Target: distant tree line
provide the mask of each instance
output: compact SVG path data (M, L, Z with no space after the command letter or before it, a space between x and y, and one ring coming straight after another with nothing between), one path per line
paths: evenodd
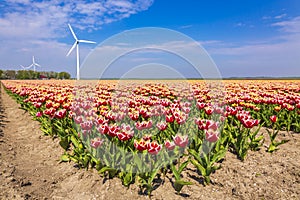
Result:
M65 72L54 72L52 71L48 72L44 72L29 70L1 70L0 68L0 79L22 79L20 80L29 79L70 79L71 77L71 75L69 73Z

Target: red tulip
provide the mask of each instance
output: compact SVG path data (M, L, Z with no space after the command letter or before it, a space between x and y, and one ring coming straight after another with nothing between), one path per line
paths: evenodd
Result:
M174 118L173 115L167 115L166 118L166 122L170 123L174 122Z
M49 116L52 117L53 117L54 113L55 115L56 109L52 108L50 108L43 111L44 114Z
M103 123L105 124L101 124L98 128L97 126L97 129L101 134L107 134L109 130L107 123Z
M153 155L157 155L161 149L163 147L160 145L155 141L152 142L147 144L147 149L148 153L152 154Z
M117 134L120 130L120 127L115 124L114 124L112 125L111 125L107 128L109 128L108 136L109 134L112 138L113 137L117 136Z
M197 102L197 107L199 110L203 109L206 105L207 104L203 103Z
M53 104L53 102L52 101L48 101L45 106L47 107L45 108L51 108Z
M270 119L272 123L275 123L277 120L277 116L275 115L271 116L270 115Z
M138 120L139 116L139 112L137 111L133 111L135 112L129 112L128 114L131 120L135 121Z
M119 140L124 141L126 141L132 138L134 134L133 128L132 128L128 125L122 124L121 127L121 132L120 130L117 134L117 138L118 136Z
M117 133L117 138L118 136L119 140L124 141L126 141L132 138L133 136L134 135L124 131L121 131Z
M151 140L152 135L146 134L147 135L143 135L143 137L142 137L144 141L148 141Z
M36 108L40 108L42 105L42 103L40 102L35 102L34 105Z
M245 128L251 128L257 125L258 125L259 121L258 120L248 119L247 120L243 120L241 121Z
M134 140L134 146L137 150L142 151L146 150L147 149L147 145L148 143L146 141L142 140L136 141L138 140Z
M148 120L150 121L145 121L139 122L139 121L135 123L136 128L139 130L150 129L152 126L152 120Z
M205 107L205 112L207 115L211 115L213 113L213 109L208 107L206 109Z
M55 112L55 117L59 119L61 119L65 117L67 112L67 110L66 109L62 109Z

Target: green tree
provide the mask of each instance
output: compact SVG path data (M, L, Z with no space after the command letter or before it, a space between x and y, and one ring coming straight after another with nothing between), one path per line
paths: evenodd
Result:
M24 78L25 74L25 70L20 70L17 72L16 79L21 79L22 80L26 78Z
M19 71L11 70L1 70L0 68L0 79L18 79L22 80L29 79L40 79L41 75L45 76L49 78L56 79L70 79L71 77L71 75L69 73L65 72L56 72L52 71L48 72L42 71L43 72L38 71L28 70L17 70Z
M61 79L70 79L70 77L71 77L69 73L65 72L61 72L59 73L58 74L58 78Z
M29 70L27 71L28 73L28 79L34 79L35 77L35 72L33 70Z

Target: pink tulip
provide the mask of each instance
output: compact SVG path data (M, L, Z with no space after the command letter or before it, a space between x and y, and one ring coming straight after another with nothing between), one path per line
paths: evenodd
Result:
M217 141L219 139L218 134L219 133L211 129L210 129L205 131L206 135L206 139L207 141L212 143Z
M102 145L103 141L101 138L95 138L91 140L91 147L96 149L97 148Z
M165 143L165 147L168 148L166 149L172 151L175 147L175 143L172 141L173 142L167 141Z
M188 137L186 136L175 135L177 136L173 137L173 140L175 144L176 145L182 148L186 147L188 144Z
M157 128L161 131L165 130L167 127L167 123L165 122L160 122L156 124Z
M40 111L36 113L36 117L41 117L43 115L41 111Z

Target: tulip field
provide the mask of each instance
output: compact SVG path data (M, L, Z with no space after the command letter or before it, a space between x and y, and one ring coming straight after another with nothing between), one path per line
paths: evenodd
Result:
M94 168L103 176L109 178L119 177L126 188L131 184L138 184L141 191L151 194L157 179L163 179L167 174L171 174L173 178L172 182L174 190L179 193L185 185L194 184L183 173L191 168L196 170L204 185L212 184L211 174L218 173L227 152L236 155L236 162L243 162L247 157L249 151L257 151L263 149L271 154L276 151L280 151L280 145L284 144L288 145L289 140L280 140L277 136L279 131L300 133L300 80L207 80L188 80L184 81L174 80L157 81L151 80L144 81L132 80L119 81L115 80L87 81L55 80L32 81L4 80L0 81L10 96L19 103L21 108L30 113L34 120L39 121L44 134L59 138L59 144L66 151L61 157L61 162L73 162L83 168ZM265 129L268 134L263 135L260 129Z

